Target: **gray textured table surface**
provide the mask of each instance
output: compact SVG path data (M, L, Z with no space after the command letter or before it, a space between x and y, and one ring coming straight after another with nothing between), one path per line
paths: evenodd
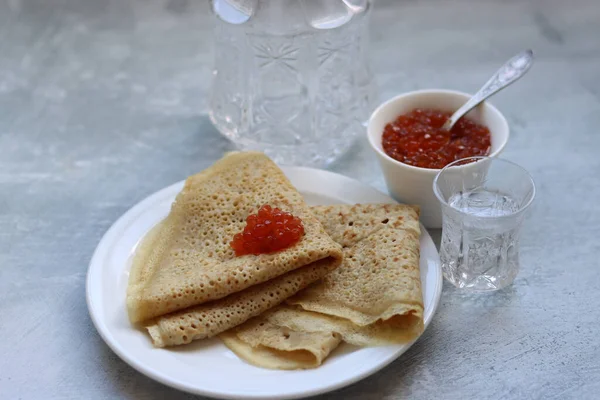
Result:
M193 398L142 376L115 356L98 336L86 311L84 281L88 262L103 233L127 209L151 193L208 166L230 146L210 125L205 114L210 62L209 18L204 0L0 0L0 399ZM465 298L446 284L439 311L429 329L409 352L381 372L347 388L321 397L326 399L465 398L598 398L600 391L600 280L598 273L600 224L599 189L600 156L600 5L593 0L568 2L557 0L533 2L464 0L380 2L375 10L373 29L373 63L383 98L414 88L443 87L473 91L509 56L528 46L536 50L537 63L526 78L493 99L511 123L512 137L504 156L530 169L538 185L537 201L522 235L522 271L512 288L494 295ZM331 168L384 190L375 160L363 139L350 154Z

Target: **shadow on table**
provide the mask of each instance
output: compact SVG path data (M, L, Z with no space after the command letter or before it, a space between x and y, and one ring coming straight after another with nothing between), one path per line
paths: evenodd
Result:
M128 365L109 349L100 339L98 346L102 348L100 351L100 362L108 378L106 384L112 383L117 398L137 400L140 399L150 399L189 400L194 399L198 400L203 399L203 397L192 395L166 386L151 379L140 373Z
M311 397L315 400L335 399L354 400L377 400L385 398L409 398L416 384L423 380L423 369L429 355L436 351L436 342L433 338L436 334L433 321L421 338L405 353L397 360L377 373L345 388L323 395Z

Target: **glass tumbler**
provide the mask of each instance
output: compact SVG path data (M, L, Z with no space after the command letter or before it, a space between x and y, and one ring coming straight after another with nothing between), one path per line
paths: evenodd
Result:
M263 151L278 163L322 167L332 162L352 145L356 137L365 130L363 123L369 118L374 91L368 60L368 24L372 0L212 0L215 52L209 115L215 127L241 149Z
M521 167L513 163L502 159L482 157L473 157L453 162L440 171L434 180L433 189L442 206L443 222L440 255L444 277L457 287L475 291L491 291L501 289L511 284L515 279L519 269L519 232L527 210L535 196L535 185L529 173Z

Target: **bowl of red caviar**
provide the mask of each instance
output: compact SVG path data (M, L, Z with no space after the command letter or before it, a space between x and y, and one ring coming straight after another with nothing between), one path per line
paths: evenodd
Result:
M435 228L441 227L442 221L441 208L433 192L433 181L438 172L447 165L459 159L476 156L496 157L504 148L509 138L509 127L506 119L499 110L488 102L484 102L458 121L449 132L440 129L451 114L463 105L472 95L457 91L437 89L429 89L410 92L399 95L380 105L371 115L367 129L369 141L379 160L389 192L397 201L421 206L421 219L426 227Z

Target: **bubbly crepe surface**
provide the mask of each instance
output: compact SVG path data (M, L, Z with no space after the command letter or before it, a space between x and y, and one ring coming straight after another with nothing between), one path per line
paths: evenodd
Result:
M319 206L310 208L324 226L329 234L344 247L344 260L341 266L330 273L321 280L288 300L289 305L283 305L240 326L228 333L225 342L234 352L252 364L273 368L290 368L294 365L298 368L306 368L306 364L299 363L290 352L281 352L275 339L279 340L289 331L300 333L320 333L327 337L341 336L344 341L361 346L369 346L402 343L415 339L423 330L423 309L419 265L419 236L418 209L408 206L391 204L387 205L353 205ZM313 358L319 362L312 366L320 365L324 358ZM307 344L304 351L311 352Z
M278 309L273 312L268 312L244 324L241 329L233 329L220 335L220 337L229 348L242 358L257 366L274 369L300 369L313 368L319 366L332 350L338 346L341 341L339 334L331 332L307 332L299 330L290 329L277 322L277 318L273 318L279 311Z
M230 296L234 295L245 304L251 299L273 306L339 265L341 258L341 248L325 232L322 226L312 214L300 195L277 166L262 153L245 152L229 154L208 169L187 179L184 188L178 195L167 218L148 234L137 250L130 275L127 297L128 314L132 322L146 321L155 334L158 326L173 325L165 322L194 314L191 308L201 305L213 309L211 326L202 326L202 334L186 334L177 324L177 333L161 331L157 337L173 339L158 341L158 345L185 343L192 337L197 338L218 333L215 325L231 328L233 319L239 323L268 308L263 306L236 306ZM235 234L243 230L247 215L256 212L264 203L279 208L300 218L306 233L299 242L287 249L275 253L236 257L229 244ZM228 307L234 311L215 314L219 307ZM278 302L261 299L266 294L270 298L271 292ZM196 315L188 327L201 323ZM169 314L179 311L184 313L175 317ZM242 294L248 288L254 288L252 293ZM220 299L225 302L220 305L215 302ZM294 278L276 280L285 276ZM259 294L259 286L265 292Z
M322 222L332 237L343 244L344 261L341 267L328 274L324 279L287 301L291 304L297 305L303 309L348 320L358 327L374 325L397 325L405 327L415 324L413 338L422 331L423 306L420 277L419 261L420 255L419 242L420 230L418 220L418 210L410 206L389 204L391 205L344 205L313 207L313 212ZM398 342L408 340L402 331L398 338ZM383 340L373 337L373 344L378 344Z
M321 260L290 272L281 276L220 299L165 315L149 321L146 326L155 346L160 347L187 344L194 340L211 337L241 324L251 318L260 315L306 287L310 284L322 278L336 266L328 260Z

